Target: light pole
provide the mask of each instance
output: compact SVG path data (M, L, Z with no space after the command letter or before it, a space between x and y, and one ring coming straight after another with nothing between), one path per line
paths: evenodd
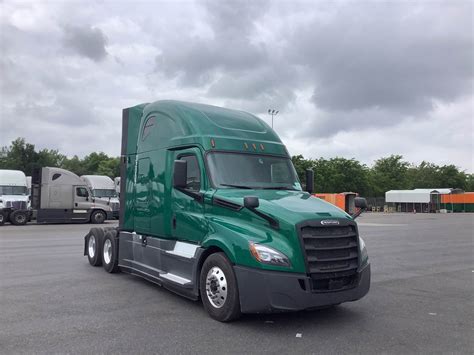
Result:
M271 126L273 130L273 120L274 116L276 116L279 112L279 111L272 109L268 109L268 114L272 116L272 124Z

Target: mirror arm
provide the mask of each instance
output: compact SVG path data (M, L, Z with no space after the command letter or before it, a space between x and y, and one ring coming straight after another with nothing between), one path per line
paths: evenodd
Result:
M362 207L360 210L355 213L350 216L354 219L355 219L361 215L362 213L366 211L366 209L362 209Z
M199 202L203 203L203 194L199 192L195 192L184 188L176 187L174 188L184 194L193 198Z

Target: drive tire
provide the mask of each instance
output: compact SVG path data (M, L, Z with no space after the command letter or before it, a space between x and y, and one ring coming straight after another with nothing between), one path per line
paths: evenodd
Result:
M0 226L3 225L4 225L5 221L6 218L4 213L2 212L0 212Z
M103 238L102 249L102 255L101 253L102 261L102 265L105 271L109 273L115 273L120 271L118 264L118 244L116 238L116 231L112 230L108 230L105 234Z
M91 215L90 221L94 224L103 224L106 219L106 215L104 211L100 210L95 210Z
M241 316L240 301L237 282L233 267L224 253L220 252L211 255L204 261L200 275L200 293L203 305L206 310L212 318L221 322L229 322L237 319ZM210 297L214 297L214 300L211 301ZM215 302L221 302L218 304Z
M104 235L104 230L101 228L92 228L89 233L87 237L86 243L86 249L89 262L91 266L102 266L102 242Z
M15 210L17 211L13 211L10 215L10 222L15 225L25 225L28 221L28 217L27 212L19 210Z

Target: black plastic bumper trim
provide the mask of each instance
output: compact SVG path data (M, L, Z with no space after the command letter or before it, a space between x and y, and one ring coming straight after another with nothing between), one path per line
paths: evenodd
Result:
M260 270L239 266L234 266L239 289L241 309L242 313L268 313L278 311L295 311L339 304L345 302L355 301L362 298L368 293L370 286L370 281L371 273L369 263L364 269L358 272L357 285L353 288L322 293L316 292L312 292L310 287L302 287L302 285L310 285L310 278L305 274L298 274Z

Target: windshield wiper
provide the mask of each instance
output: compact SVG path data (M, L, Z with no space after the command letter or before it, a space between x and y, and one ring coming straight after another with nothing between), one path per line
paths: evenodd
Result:
M226 184L218 184L221 186L233 187L237 188L246 189L253 189L253 188L248 186L242 185Z
M261 189L268 190L285 190L300 191L298 190L290 187L280 186L275 186L273 187L264 187Z

